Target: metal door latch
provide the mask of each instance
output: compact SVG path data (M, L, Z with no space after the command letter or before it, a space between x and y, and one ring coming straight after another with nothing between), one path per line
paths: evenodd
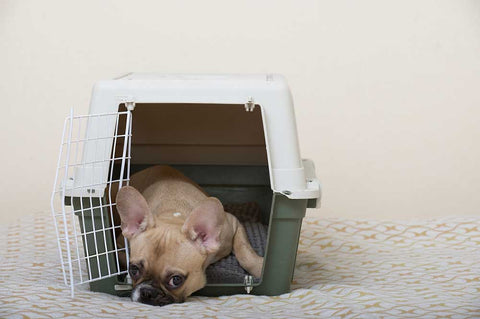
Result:
M255 108L255 104L253 98L254 97L249 97L247 102L245 104L245 110L248 112L253 112L254 108Z
M250 275L246 275L244 281L245 289L248 294L253 290L253 277Z

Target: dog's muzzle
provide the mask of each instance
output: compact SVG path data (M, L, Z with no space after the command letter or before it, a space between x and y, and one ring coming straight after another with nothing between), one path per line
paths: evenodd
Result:
M164 292L162 289L154 287L150 281L146 281L139 284L132 290L131 296L133 301L151 305L156 306L162 306L173 303L175 302L174 298L169 294Z

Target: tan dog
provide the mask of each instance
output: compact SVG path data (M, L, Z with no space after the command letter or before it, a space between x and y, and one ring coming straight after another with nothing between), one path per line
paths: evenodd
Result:
M204 287L206 283L205 271L207 266L230 254L232 249L241 266L255 277L260 277L264 259L258 256L251 247L244 228L234 216L225 212L220 201L213 197L209 197L199 186L176 170L167 166L154 166L131 176L130 185L120 189L116 197L117 209L121 219L122 234L130 241L130 261L129 272L133 281L132 300L153 305L163 305L175 302L182 302L194 292Z

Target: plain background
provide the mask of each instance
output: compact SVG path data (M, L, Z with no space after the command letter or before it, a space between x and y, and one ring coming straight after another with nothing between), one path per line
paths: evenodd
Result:
M282 73L287 77L295 100L297 124L302 156L315 160L317 173L323 185L323 207L309 214L347 218L406 219L469 215L480 215L480 124L480 1L474 1L209 1L0 1L0 154L0 221L8 221L22 214L48 211L50 197L64 118L73 106L77 114L87 113L92 85L96 80L113 78L128 72L193 73Z

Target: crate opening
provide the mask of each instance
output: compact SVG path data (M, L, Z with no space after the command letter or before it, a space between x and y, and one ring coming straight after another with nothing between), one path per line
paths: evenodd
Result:
M137 103L132 114L130 175L154 165L169 165L177 169L201 186L209 195L219 198L228 212L236 216L246 228L251 244L259 255L265 256L267 234L273 195L271 188L261 108L257 105L251 112L247 112L244 105L210 104L151 104ZM233 254L208 267L207 274L208 284L236 284L243 285L246 272L240 267ZM114 142L114 158L122 158L123 138L117 138ZM112 161L113 167L111 181L120 177L121 161ZM119 121L118 132L125 132L125 121ZM122 103L119 107L119 112L127 110ZM261 279L256 279L255 284L259 283Z

